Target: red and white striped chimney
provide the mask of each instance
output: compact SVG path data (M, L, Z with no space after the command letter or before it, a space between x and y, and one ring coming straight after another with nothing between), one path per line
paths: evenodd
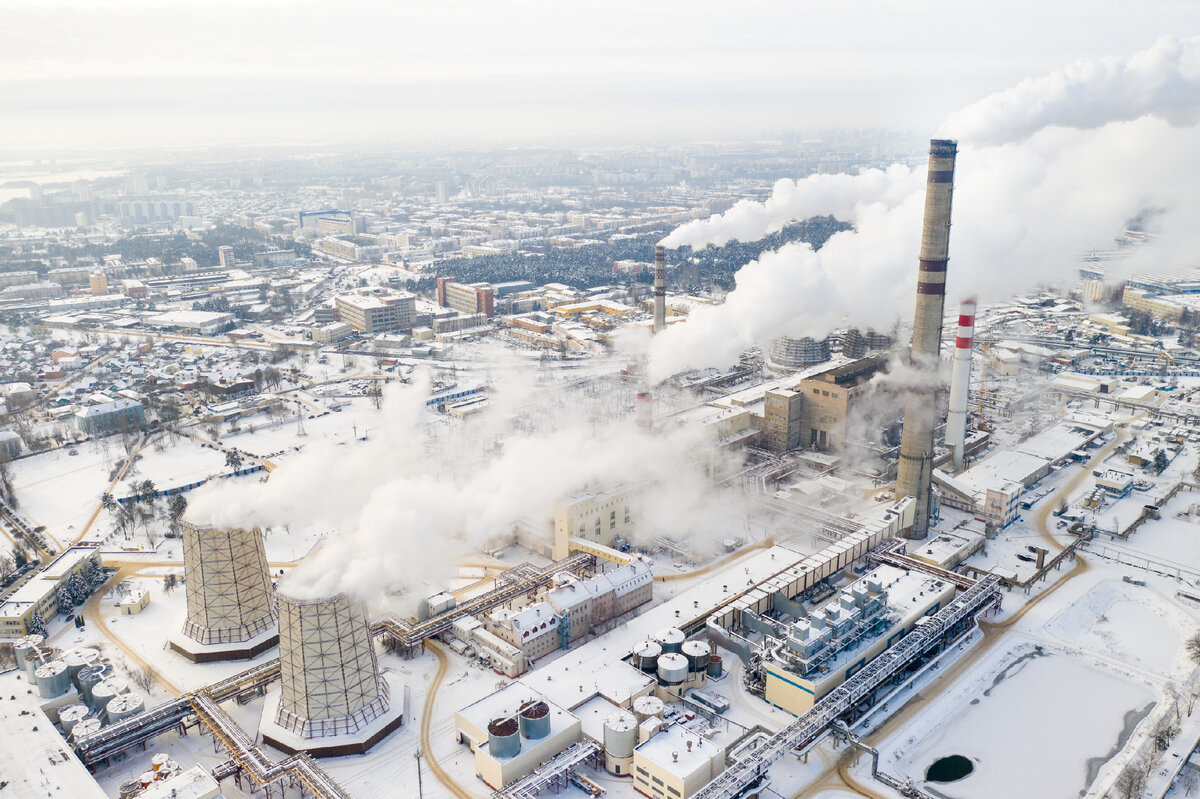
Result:
M948 414L945 437L947 447L952 451L954 467L958 468L962 466L969 401L969 391L976 306L976 299L972 297L961 302L953 361Z

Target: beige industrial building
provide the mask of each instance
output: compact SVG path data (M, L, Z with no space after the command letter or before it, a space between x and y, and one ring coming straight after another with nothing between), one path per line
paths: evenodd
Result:
M416 296L406 291L380 294L362 294L342 295L335 298L337 320L347 324L357 332L369 335L396 330L407 330L413 328L416 312Z
M575 537L612 547L616 539L628 539L633 533L636 517L634 512L637 502L652 488L648 481L618 486L601 492L582 491L556 504L554 510L554 540L553 557L560 560L568 555L570 547L569 539Z
M857 398L868 390L867 385L886 365L886 357L877 356L858 360L846 365L835 367L802 380L798 389L803 398L803 406L800 428L801 445L824 450L839 450L846 439L846 421Z
M793 623L783 644L764 665L766 701L794 715L802 714L877 656L913 630L919 620L936 612L950 602L956 592L953 584L920 572L910 572L888 565L880 565L805 619Z
M726 752L723 747L679 725L673 725L660 731L636 747L633 757L634 788L641 793L654 799L689 799L725 769Z
M62 553L43 570L14 592L0 606L0 638L16 638L29 634L31 621L36 614L44 621L48 621L59 612L59 589L71 575L77 574L82 577L100 564L97 550L89 547L75 546Z

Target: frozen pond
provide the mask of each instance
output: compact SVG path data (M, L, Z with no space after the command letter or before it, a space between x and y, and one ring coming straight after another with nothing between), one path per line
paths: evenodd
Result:
M1155 702L1155 693L1147 686L1122 677L1072 655L1027 647L1001 655L963 690L944 696L899 733L905 737L883 746L881 767L911 778L931 794L949 799L991 799L1002 796L1019 796L1025 799L1058 799L1082 795L1104 765L1118 751ZM938 782L926 781L927 770L941 759L956 755L969 759L971 770L959 780Z

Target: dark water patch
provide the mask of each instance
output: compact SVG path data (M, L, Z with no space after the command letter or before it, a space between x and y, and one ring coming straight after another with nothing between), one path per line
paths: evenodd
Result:
M930 765L925 774L925 779L930 782L947 783L958 781L971 774L974 769L974 764L969 758L959 755L951 755L940 758Z
M1108 753L1102 756L1090 758L1086 761L1087 770L1085 786L1080 790L1079 795L1084 796L1096 777L1100 769L1119 752L1123 749L1129 738L1138 725L1150 712L1154 708L1156 703L1152 702L1140 709L1135 709L1127 711L1124 716L1124 723L1117 740Z

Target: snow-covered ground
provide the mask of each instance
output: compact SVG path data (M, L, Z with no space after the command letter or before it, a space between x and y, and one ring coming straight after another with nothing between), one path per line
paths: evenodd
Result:
M59 449L16 460L11 465L15 492L22 512L37 524L46 526L52 537L65 545L79 536L99 505L101 496L109 487L109 474L124 455L118 439L112 437L96 442L89 442L74 449L77 455L69 455L70 449Z

